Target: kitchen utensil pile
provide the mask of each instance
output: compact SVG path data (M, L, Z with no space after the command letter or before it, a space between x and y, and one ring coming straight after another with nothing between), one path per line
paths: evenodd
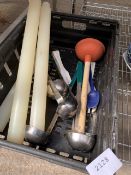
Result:
M15 88L10 92L10 107L7 114L2 114L6 116L6 121L4 121L1 130L3 131L9 121L9 126L7 140L14 143L21 144L23 143L24 139L32 144L44 146L48 141L48 140L59 117L63 121L72 118L72 130L67 130L65 138L73 149L84 152L88 152L92 150L96 141L96 133L97 115L96 111L100 100L100 95L94 86L93 77L95 67L93 62L95 62L101 58L105 51L105 47L101 41L93 38L87 38L83 39L76 44L75 50L77 58L80 59L77 63L76 69L72 78L62 62L61 56L59 50L55 50L51 53L49 51L50 31L51 12L50 3L44 2L41 6L41 0L36 1L34 0L30 0L22 48L19 66ZM46 100L47 96L52 100L56 101L58 105L55 113L47 129L45 128L46 120L45 116L46 110ZM59 75L59 79L53 80L48 74L48 66L49 58L51 54L55 64ZM33 73L34 68L34 75L33 92L31 110L29 125L26 127L26 122L31 84ZM87 112L93 114L91 119L87 118ZM88 120L92 121L90 126ZM85 128L87 120L87 131ZM2 111L2 105L0 109ZM13 93L13 99L12 96L12 91ZM10 109L12 105L12 110Z

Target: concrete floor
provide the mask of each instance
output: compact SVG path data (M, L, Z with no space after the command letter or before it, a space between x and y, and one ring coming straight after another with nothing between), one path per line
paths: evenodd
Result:
M84 175L84 174L74 170L67 168L62 167L37 158L35 158L31 156L5 149L1 148L0 149L0 175L21 175L25 174L26 175L30 174L35 175L58 175L62 174L66 175L70 174L71 175ZM20 0L22 1L16 0L0 0L0 33L2 33L7 27L23 10L27 5L27 0ZM125 165L127 166L123 166L119 171L118 174L121 175L130 175L131 173L131 166L129 165ZM116 0L115 3L116 5L120 5L131 6L131 1L127 0ZM94 2L105 3L109 3L114 4L114 1L115 0L93 0ZM66 3L71 0L65 0L64 2L60 1L61 3L59 5L63 6L63 2ZM70 11L70 9L68 9L64 8L65 11ZM78 0L79 2L83 0Z
M23 10L27 5L27 1L25 0L17 1L19 0L8 0L10 1L4 0L0 0L0 33L1 33L6 29L9 24L13 22L13 20L17 18L17 17Z

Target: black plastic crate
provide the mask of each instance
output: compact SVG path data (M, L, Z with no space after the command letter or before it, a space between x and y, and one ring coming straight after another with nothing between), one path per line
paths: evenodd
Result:
M117 74L116 69L118 65L117 62L117 46L118 30L119 26L117 21L107 20L99 18L78 16L71 15L59 13L52 13L50 51L57 49L59 49L61 54L62 60L66 68L70 73L72 77L78 60L75 54L74 49L76 43L80 40L84 38L91 37L96 38L103 42L106 47L106 52L102 59L97 62L94 76L95 80L95 85L99 90L101 94L101 101L99 107L97 111L97 121L98 125L97 130L97 140L96 144L94 148L91 152L87 153L83 153L79 151L73 150L69 145L65 137L66 131L71 128L72 119L64 120L58 119L55 127L45 147L37 147L31 144L27 146L10 143L6 140L8 125L1 135L5 135L5 139L0 139L0 144L1 146L13 149L27 153L41 158L56 163L82 171L86 171L85 166L107 148L109 147L115 151L117 149L115 143L115 135L117 131L114 124L117 117L115 113L116 109L115 98L116 100L116 82ZM11 25L14 27L9 27L7 34L4 34L0 39L0 83L2 83L3 87L0 91L0 105L15 82L18 68L18 56L16 52L20 54L25 23L26 18L24 14ZM48 125L52 118L54 113L57 106L55 102L48 98L47 100L46 125ZM58 77L55 66L51 58L50 60L49 65L49 72L50 76L54 79ZM7 63L12 72L12 76L9 77L5 70L4 64ZM28 125L28 119L27 122Z

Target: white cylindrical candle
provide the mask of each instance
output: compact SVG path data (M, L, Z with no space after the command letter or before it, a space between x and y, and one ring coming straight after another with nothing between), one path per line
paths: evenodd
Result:
M15 85L13 85L13 86L5 98L3 102L0 107L0 132L4 132L2 131L4 130L6 126L9 121L12 107L13 97L14 97Z
M38 37L37 49L36 56L35 68L34 81L33 92L32 103L30 121L30 125L34 127L43 131L45 130L45 119L46 105L47 87L48 69L49 51L50 33L51 12L50 4L47 2L43 2L41 10L40 24L39 28Z
M29 97L31 84L34 64L37 39L38 29L40 16L41 4L41 0L30 0L29 3L29 7L28 11L27 18L24 35L22 48L21 53L20 60L17 77L15 90L12 108L9 126L7 140L15 143L22 144L24 139L25 133L26 122L28 107Z

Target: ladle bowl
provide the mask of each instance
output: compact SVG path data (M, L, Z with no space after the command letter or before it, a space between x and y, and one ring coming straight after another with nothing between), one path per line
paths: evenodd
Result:
M62 96L66 90L67 89L65 84L63 80L61 79L57 79L53 81L56 88L59 92ZM47 92L49 97L53 99L55 99L55 97L53 96L55 96L50 86L48 84L48 92Z
M35 145L44 145L46 142L48 137L48 133L47 133L32 126L28 125L26 127L25 140L29 142L30 143L34 144Z
M53 81L57 90L58 90L61 95L63 95L63 94L67 88L66 89L66 85L63 80L59 79L57 79Z
M96 140L96 136L91 134L92 133L80 133L72 131L68 131L67 136L66 134L69 143L71 146L71 147L75 149L83 152L87 152L91 151L95 144Z
M94 82L93 81L91 67L90 70L89 80L90 84L90 91L88 95L87 108L89 109L93 108L97 108L98 105L100 100L100 95L99 91L95 89Z
M65 99L64 100L60 105L59 103L58 110L57 108L59 115L63 118L67 118L68 115L69 118L74 116L76 112L77 107L77 103L76 99L72 93L73 92L69 92Z
M95 90L93 91L91 91L88 95L87 107L90 109L92 108L96 108L98 106L100 99L100 95L99 91Z

